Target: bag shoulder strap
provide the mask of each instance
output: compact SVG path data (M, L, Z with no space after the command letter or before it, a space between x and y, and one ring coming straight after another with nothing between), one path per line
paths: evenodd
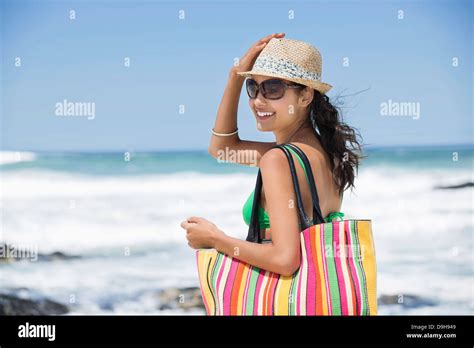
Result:
M289 165L296 198L297 207L297 211L299 219L300 231L302 231L314 224L306 214L303 207L303 203L293 158L288 149L282 145L273 146L282 150L286 155ZM248 234L246 240L253 242L261 243L262 239L260 231L260 227L257 210L261 195L262 181L261 171L259 168L256 185L254 192L254 198L251 217Z
M310 163L307 157L303 151L299 147L294 144L289 143L284 145L293 149L298 155L302 160L306 169L306 174L308 177L308 181L312 198L313 208L313 216L314 224L324 223L325 221L322 215L316 186L315 181Z
M282 146L285 146L289 151L294 154L298 160L298 161L301 165L305 173L305 176L309 185L309 178L307 173L307 169L300 155L290 146L287 146L290 144L286 144Z

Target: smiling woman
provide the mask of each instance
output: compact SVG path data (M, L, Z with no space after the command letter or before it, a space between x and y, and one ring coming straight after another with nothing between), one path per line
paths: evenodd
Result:
M212 133L209 152L215 158L223 149L254 152L259 169L256 186L243 207L244 220L250 227L245 241L227 235L211 222L199 217L191 217L181 225L187 232L188 245L196 249L201 288L208 314L279 314L370 315L376 313L376 269L370 220L342 220L344 215L340 210L345 189L353 186L361 149L354 129L343 123L338 112L325 94L332 86L321 81L322 58L318 50L313 46L304 42L282 38L283 34L273 34L254 44L236 67L232 68ZM272 132L276 142L260 142L241 140L238 135L237 120L237 106L244 79L250 107L254 114L258 130ZM326 249L334 247L348 252L326 254ZM252 165L246 158L238 164ZM300 162L299 166L294 165L295 158Z

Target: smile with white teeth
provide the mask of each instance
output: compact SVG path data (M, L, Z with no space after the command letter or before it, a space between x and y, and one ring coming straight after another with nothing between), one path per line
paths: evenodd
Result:
M258 117L263 118L268 118L274 115L276 113L274 112L263 112L257 111L257 113Z

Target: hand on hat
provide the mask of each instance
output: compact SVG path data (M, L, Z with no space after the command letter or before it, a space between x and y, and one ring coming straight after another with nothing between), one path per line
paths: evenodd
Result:
M234 73L247 71L251 70L252 67L256 59L261 51L272 38L283 38L285 35L285 33L275 33L265 37L254 43L246 53L240 60L238 65L233 67L233 71Z

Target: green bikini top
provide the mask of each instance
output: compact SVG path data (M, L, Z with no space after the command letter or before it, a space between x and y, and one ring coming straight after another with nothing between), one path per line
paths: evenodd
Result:
M253 203L254 197L254 190L253 190L244 205L242 210L244 222L248 225L250 224ZM257 213L261 229L270 228L270 223L268 214L259 204ZM326 218L324 218L325 222L332 222L335 217L343 219L345 213L339 212L331 212ZM294 150L289 147L285 147L289 150L294 154L295 154L298 160L302 166L305 172L306 178L309 185L309 181L306 169L302 160Z

